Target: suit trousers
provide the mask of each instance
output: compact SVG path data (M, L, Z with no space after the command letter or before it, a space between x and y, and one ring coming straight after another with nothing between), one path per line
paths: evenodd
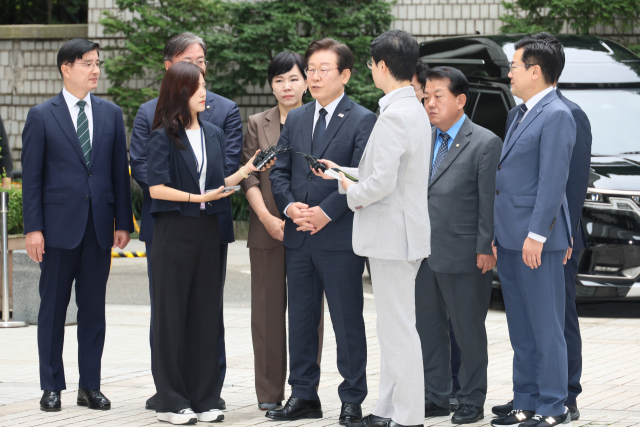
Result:
M251 327L254 355L255 377L255 385L258 402L263 403L277 403L284 400L287 367L286 324L287 296L285 256L285 248L282 246L271 249L249 248L251 268ZM317 363L320 367L322 353L324 322L323 310L324 300L321 309L321 317L318 332L319 339Z
M565 287L563 265L564 251L543 251L541 257L541 265L535 269L528 268L522 259L522 252L505 249L498 243L498 269L505 306L511 343L514 351L513 369L514 409L532 411L543 416L559 416L565 412L568 373L567 362L567 348L564 335L565 317Z
M78 307L77 322L79 385L81 389L100 390L101 360L103 351L106 325L105 316L105 306L106 286L110 269L111 249L104 249L98 244L93 221L92 209L90 209L83 239L75 249L62 249L50 247L45 243L39 286L41 301L38 317L38 343L40 367L40 381L42 390L57 391L65 390L66 386L62 356L64 340L66 312L70 299L73 283L75 279L76 301Z
M461 352L454 335L453 327L449 319L449 330L451 349L451 361L452 379L452 383L453 389L460 390L461 388L459 380L459 375L461 363Z
M565 287L566 297L565 320L564 335L567 347L568 365L568 397L566 403L568 405L577 405L577 396L583 391L580 383L582 368L582 354L581 356L582 344L576 302L576 287L575 280L578 270L578 264L580 257L580 251L574 251L571 257L564 266Z
M151 239L145 242L145 248L147 256L147 264L149 284L149 289L151 312L149 340L151 352L151 369L153 375L153 340L154 308L153 286L151 260L151 256L153 245L153 240ZM224 327L222 305L224 299L222 294L221 299L219 336L218 340L219 358L219 363L221 374L221 380L223 384L226 374L226 353L224 335ZM224 293L224 286L226 275L226 271L228 244L223 242L220 246L221 278L221 292Z
M362 276L364 269L364 259L349 251L339 250L331 251L318 248L312 244L312 238L307 234L301 246L297 248L286 248L286 265L288 289L289 342L290 368L289 384L293 387L292 397L318 401L317 389L320 378L320 367L318 363L319 340L318 331L321 318L322 300L323 290L326 295L337 344L337 368L344 380L338 387L338 393L342 402L362 403L367 395L366 374L367 347L363 314L363 297Z
M182 216L179 212L162 212L158 214L154 228L154 239L151 263L153 271L154 315L153 335L154 351L154 381L157 389L156 412L172 412L191 407L197 413L207 411L217 407L222 385L219 366L218 344L221 298L219 229L217 215L208 215L203 210L198 218Z
M416 327L416 311L415 298L416 278L420 265L420 260L412 262L397 260L386 260L375 258L369 258L373 290L377 315L377 332L380 349L380 367L379 398L373 411L374 415L391 419L401 425L422 425L424 421L424 390L421 343Z
M492 273L488 272L483 275L480 270L470 273L441 273L432 271L426 258L422 263L416 279L416 295L417 329L421 339L424 371L425 397L441 407L448 407L452 387L451 360L451 339L449 333L449 319L454 332L456 342L460 349L461 361L459 374L460 392L456 395L460 404L467 404L483 407L486 399L487 389L488 345L485 324L486 316L489 308L491 293Z

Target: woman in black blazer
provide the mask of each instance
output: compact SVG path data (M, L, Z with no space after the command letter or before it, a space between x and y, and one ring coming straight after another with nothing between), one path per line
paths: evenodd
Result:
M152 199L151 212L156 218L154 229L154 244L151 254L154 300L154 379L157 390L157 419L175 424L220 421L225 417L216 407L222 387L218 359L218 336L221 304L220 241L217 214L231 209L228 197L233 191L223 192L224 186L234 186L256 170L251 159L235 173L227 177L223 131L216 126L198 119L198 113L204 110L206 95L204 72L193 63L179 62L168 69L163 80L147 151L148 182Z

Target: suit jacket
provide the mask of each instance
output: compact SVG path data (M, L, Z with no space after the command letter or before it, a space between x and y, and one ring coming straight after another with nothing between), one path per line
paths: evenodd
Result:
M576 124L570 111L552 90L529 112L514 132L512 123L505 139L496 176L496 192L494 208L494 220L495 238L503 247L510 250L521 251L529 231L547 238L542 250L566 250L571 244L571 232L568 206L565 194L570 162L576 136Z
M428 203L428 189L424 178L426 174L430 148L430 126L428 117L422 105L416 98L411 86L395 91L384 108L372 132L358 168L359 182L348 187L347 194L348 207L355 211L353 231L353 248L357 255L382 259L413 261L428 257L431 251Z
M357 167L376 119L375 114L354 102L345 94L337 106L328 125L322 142L316 145L311 150L315 101L293 110L289 114L279 139L279 145L292 148L288 152L279 156L270 174L273 195L279 211L283 213L287 205L296 202L307 203L310 207L319 206L331 220L321 231L309 237L315 246L327 250L352 250L351 238L353 225L353 214L347 205L346 195L340 194L335 181L325 180L313 174L303 156L297 152L309 153L316 157L331 160L341 165ZM286 218L283 244L287 248L296 248L303 244L305 233L296 231L297 226L290 218Z
M586 248L587 244L586 236L582 222L581 215L587 191L590 167L592 138L590 123L586 113L575 103L564 97L560 90L556 88L556 93L558 97L570 110L576 123L576 141L573 150L566 190L573 240L573 250L578 251ZM506 130L514 119L517 113L519 106L513 108L508 115Z
M467 116L429 185L429 215L433 232L431 236L432 253L428 260L431 270L441 273L471 273L478 270L476 254L492 254L493 222L496 171L502 148L502 141L492 132L475 124ZM433 128L431 140L433 146L437 136L437 128ZM430 166L433 162L433 148L430 153Z
M249 117L242 155L242 164L246 163L255 153L259 149L265 151L271 144L277 144L280 133L280 114L278 106ZM282 246L283 242L275 239L269 234L253 209L249 206L250 215L247 247L258 249L272 249ZM248 189L254 186L259 186L265 205L270 213L275 217L282 218L274 199L271 188L271 183L268 170L263 172L255 172L248 178L241 182L242 190L246 193Z
M151 201L147 181L147 144L151 131L158 99L156 98L140 106L139 110L134 121L130 144L131 172L133 177L143 190L144 198L141 219L140 241L152 241L154 218L150 213ZM242 125L239 110L236 103L211 92L207 91L206 108L199 116L201 120L211 123L223 130L225 136L222 148L225 160L229 173L233 173L238 170L242 146ZM218 216L221 243L230 243L234 241L232 216L230 211L222 213Z
M154 130L151 134L147 148L147 182L149 186L163 185L193 194L200 194L200 188L197 165L194 151L184 130L180 130L178 134L185 149L180 149L175 146L164 128ZM224 178L228 173L222 147L224 139L224 132L213 124L199 120L204 132L207 163L205 189L216 189L224 185ZM198 218L200 214L200 204L191 202L179 202L157 199L152 199L151 212L154 216L158 212L179 211L182 215ZM227 197L205 203L207 214L218 214L231 212Z
M62 91L57 96L29 110L22 137L22 181L23 213L25 234L34 231L43 231L46 247L72 249L79 245L84 235L91 205L91 210L97 239L101 248L108 250L113 246L114 229L119 230L133 231L131 195L128 167L126 139L122 110L117 106L91 94L91 102L93 117L93 136L90 162L88 167Z

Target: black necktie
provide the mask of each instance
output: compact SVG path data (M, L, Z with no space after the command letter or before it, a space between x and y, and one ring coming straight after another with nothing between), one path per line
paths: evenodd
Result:
M430 177L429 182L432 179L448 151L448 141L451 137L446 133L441 133L442 142L439 148L435 158Z
M312 142L312 152L314 146L318 146L322 142L326 129L326 121L325 116L327 115L327 111L322 107L319 111L319 117L316 123L314 130Z
M526 105L525 104L521 104L521 106L519 110L518 111L514 125L509 138L510 141L511 137L515 132L518 126L522 120L525 114L528 109Z

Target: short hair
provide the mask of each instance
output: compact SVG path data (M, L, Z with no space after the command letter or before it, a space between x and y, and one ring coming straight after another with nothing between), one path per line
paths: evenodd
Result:
M411 80L415 72L415 67L419 57L419 47L417 41L407 32L400 30L390 30L380 35L373 40L370 45L370 52L372 57L376 64L383 60L389 70L390 74L395 80L400 81Z
M174 57L179 55L186 51L192 44L199 44L203 50L205 57L207 53L206 44L202 38L190 32L184 32L173 37L166 43L163 52L164 61L173 61Z
M66 64L73 63L77 60L82 58L86 53L97 49L99 54L100 45L98 43L79 38L75 38L65 43L59 50L57 56L57 64L61 78L62 76L61 66Z
M332 38L323 38L312 42L305 53L305 63L308 65L309 58L315 53L319 51L330 51L335 53L338 56L337 67L340 74L345 69L352 71L354 62L354 58L352 53L348 46L339 42Z
M306 81L306 74L304 73L305 65L305 60L303 56L296 52L285 51L281 52L273 58L269 65L267 73L268 82L271 87L274 77L290 72L296 65L302 74L302 76Z
M528 36L515 43L515 50L523 49L522 60L527 69L533 65L539 65L545 82L549 84L555 83L556 79L560 74L560 62L556 50L552 44L546 40L541 40Z
M469 84L465 75L459 70L455 68L447 66L439 66L427 70L426 73L427 80L449 80L448 89L456 97L463 94L469 99Z
M554 83L558 81L561 75L565 65L565 57L564 48L561 42L557 38L550 34L546 32L540 32L535 34L530 35L528 38L539 41L544 41L549 43L554 49L557 55L558 71L556 76L554 79Z
M423 89L425 88L427 77L427 73L429 69L429 66L423 61L419 59L417 62L415 71L415 75L417 80L420 84Z

